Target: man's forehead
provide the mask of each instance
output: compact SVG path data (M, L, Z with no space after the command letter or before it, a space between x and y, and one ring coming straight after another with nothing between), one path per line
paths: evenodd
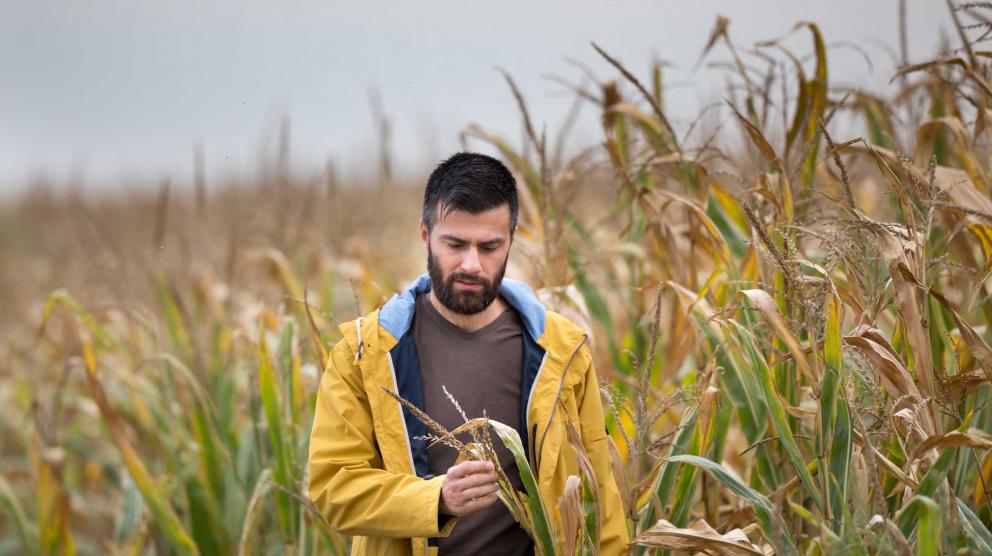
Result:
M439 235L453 235L458 236L469 235L476 236L480 235L505 236L509 234L510 212L508 206L504 205L475 214L458 209L447 211L442 211L436 224L435 228Z

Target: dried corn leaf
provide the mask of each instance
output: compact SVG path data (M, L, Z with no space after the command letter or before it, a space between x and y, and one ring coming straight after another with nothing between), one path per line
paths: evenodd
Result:
M918 458L929 450L934 449L942 450L948 448L965 446L981 450L992 449L992 435L983 431L974 428L970 428L965 432L957 431L953 431L943 434L933 435L917 445L912 454L912 459Z
M974 209L986 213L992 213L992 200L977 187L966 172L960 169L938 166L935 170L935 180L947 189L947 193L955 204Z
M943 387L947 390L949 396L956 399L961 398L971 392L990 382L990 378L980 371L971 371L969 372L959 373L946 378L942 382Z
M892 78L892 80L914 72L932 69L938 67L954 65L961 67L965 74L988 95L992 97L992 88L971 66L968 62L958 56L952 58L940 59L912 65L906 66L899 70Z
M989 345L975 329L968 324L954 308L946 297L940 292L934 289L929 289L930 293L936 299L949 311L957 326L962 338L967 345L972 355L978 362L981 366L987 378L992 382L992 349Z
M791 223L794 217L794 210L792 198L791 185L784 164L760 130L746 118L731 104L730 107L753 143L765 159L776 168L780 180L783 211L787 222Z
M919 279L915 277L909 267L903 261L893 260L888 264L893 286L894 296L899 313L907 330L911 349L915 364L916 375L919 379L921 393L931 399L935 398L937 393L931 347L930 337L923 324L924 320L920 310L921 305L916 289L922 286ZM935 407L929 406L933 423L939 423Z
M855 329L853 334L844 337L844 341L849 345L859 348L861 352L877 370L887 391L894 400L908 395L915 399L917 404L922 402L922 397L909 372L902 360L878 329L865 325L861 325ZM929 423L930 431L933 425Z
M734 529L725 534L721 534L715 530L704 520L698 520L687 528L678 528L666 520L661 519L654 526L638 535L632 542L638 545L666 549L703 551L708 554L735 556L764 555L761 549L750 542L746 534L740 529Z

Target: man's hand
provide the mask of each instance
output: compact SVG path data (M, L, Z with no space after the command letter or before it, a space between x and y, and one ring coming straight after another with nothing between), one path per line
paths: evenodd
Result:
M441 513L454 516L466 516L492 504L498 500L498 476L492 463L487 461L465 461L448 469L445 479L442 486L439 508Z

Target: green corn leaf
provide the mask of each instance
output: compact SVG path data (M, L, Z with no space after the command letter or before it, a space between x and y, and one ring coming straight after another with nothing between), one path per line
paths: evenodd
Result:
M709 388L700 396L700 417L695 428L687 453L693 455L704 456L713 438L717 422L717 405L719 397L719 390L715 388ZM677 527L685 527L688 523L695 496L695 492L698 481L699 473L697 468L688 466L682 466L678 484L676 489L670 521Z
M707 343L717 359L718 366L722 369L720 376L724 386L721 390L726 393L732 402L739 410L738 416L741 420L741 427L750 443L754 443L761 439L765 432L766 412L760 401L760 388L752 373L746 373L738 362L726 348L726 343L720 334L719 326L713 319L715 312L707 303L705 299L701 298L694 292L678 284L668 282L669 286L677 295L707 339Z
M940 508L930 497L916 495L912 498L904 510L912 509L918 520L918 532L916 542L916 555L921 556L938 556L940 552L942 524Z
M668 456L661 464L654 483L651 488L652 495L642 512L637 531L643 531L654 525L658 518L664 511L680 466L671 464L672 457L684 453L693 437L699 413L699 406L694 406L684 414L673 442L669 447Z
M840 537L833 533L829 528L825 527L823 522L819 517L815 515L808 509L794 502L789 501L790 510L811 526L813 530L822 532L823 536L821 540L829 545L839 545L841 541Z
M4 477L0 474L0 507L3 507L7 516L13 520L14 527L21 542L25 554L36 554L40 552L40 547L37 529L29 523L10 485Z
M808 470L807 465L795 441L793 433L789 425L785 411L772 380L770 372L764 358L756 348L756 340L750 332L734 321L730 320L727 324L737 333L729 335L734 343L745 355L762 389L765 402L774 427L781 443L793 464L796 471L818 508L822 511L824 507L824 502Z
M41 328L39 332L39 337L43 332L56 305L60 305L64 307L77 317L95 338L101 347L114 347L120 345L119 341L88 312L64 289L57 289L48 296L43 312Z
M529 516L532 522L534 540L537 553L542 556L555 556L557 552L556 544L559 537L554 523L541 495L536 478L530 466L518 432L514 428L490 419L489 422L516 461L521 481L527 494L526 504Z
M128 439L122 422L112 407L100 382L96 377L96 360L91 342L84 339L83 348L87 371L86 375L91 394L99 409L101 414L122 459L136 485L140 491L145 502L155 519L158 527L163 531L176 553L183 555L196 555L200 552L187 532L172 506L156 485L144 464L141 457L135 450Z
M216 406L188 366L172 354L163 353L152 357L153 360L161 360L168 370L175 370L194 394L195 404L191 407L190 428L198 447L197 451L200 459L200 471L203 483L209 485L214 500L223 501L226 495L226 478L229 474L232 458L228 447L222 440L219 428L214 417L217 412Z
M709 348L716 358L720 370L721 392L725 392L737 410L738 421L749 443L754 444L763 439L767 428L767 410L762 401L763 396L755 374L745 371L746 366L744 362L739 360L738 354L728 349L728 344L722 336L719 325L714 318L715 312L704 299L681 285L669 282L669 287L677 293L683 306L688 309L698 328L705 335ZM757 475L767 489L776 489L779 484L778 471L771 463L768 444L762 444L757 447Z
M166 326L174 348L178 353L181 360L188 362L193 362L193 352L192 341L185 317L177 299L165 278L159 274L155 280L155 284L161 310L164 317Z
M958 510L962 526L972 544L980 554L992 554L992 533L966 503L959 498L955 497L955 503Z
M263 316L259 322L260 333L257 358L259 391L266 420L269 439L271 444L275 461L275 482L285 490L276 494L277 509L284 541L292 543L296 538L297 506L288 493L296 491L290 459L290 451L287 445L283 428L282 413L277 383L267 345L266 328Z
M673 462L690 464L701 468L733 492L748 502L754 509L760 526L764 534L775 549L777 554L785 556L799 556L799 552L791 540L785 523L781 516L775 510L768 498L747 486L721 465L708 459L697 456L683 454L669 458Z
M706 207L706 213L722 236L735 260L739 260L745 254L747 247L744 234L741 230L734 222L732 218L724 210L715 194L711 191L707 198Z
M951 465L955 459L959 448L955 447L943 451L937 461L926 474L916 490L917 497L929 497L935 494L940 485L945 481ZM910 538L919 523L921 508L921 504L914 504L911 499L900 511L896 518L896 522L904 536Z
M122 486L122 500L120 513L117 517L114 530L114 540L117 545L122 545L133 535L140 521L141 516L145 509L141 493L129 474L122 474L121 478Z
M185 488L186 494L189 501L190 525L190 532L202 554L209 556L230 553L229 546L229 539L225 538L224 532L218 518L219 508L215 500L209 496L210 491L199 479L196 475L191 473L186 479Z
M574 279L575 285L582 295L591 316L605 329L607 338L614 338L614 326L608 304L600 292L590 281L585 271L585 266L580 259L578 251L573 247L569 247L569 262L575 274Z
M843 317L842 306L839 299L831 294L828 299L824 351L824 370L820 393L820 409L819 452L828 454L827 471L823 476L826 483L826 489L833 529L840 533L842 524L847 493L848 476L852 449L852 426L849 406L843 391L844 385L842 378L843 356L841 341L841 322Z

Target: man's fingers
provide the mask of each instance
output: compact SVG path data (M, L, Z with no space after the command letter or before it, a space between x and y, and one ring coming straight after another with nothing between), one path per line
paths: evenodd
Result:
M448 469L447 476L442 491L442 503L455 515L467 515L492 504L498 500L498 475L495 471L493 463L485 461L467 461Z
M488 484L463 490L462 495L464 499L469 500L482 498L498 492L498 485L494 484Z
M462 478L473 474L494 471L494 467L492 463L487 461L473 461L469 460L461 463L448 469L447 474L451 475L455 478Z
M489 506L498 501L498 496L495 492L482 497L474 499L465 505L466 514L471 513Z
M460 479L456 479L457 486L462 490L495 483L498 481L498 475L494 472L488 472L486 473L478 473L472 474Z

